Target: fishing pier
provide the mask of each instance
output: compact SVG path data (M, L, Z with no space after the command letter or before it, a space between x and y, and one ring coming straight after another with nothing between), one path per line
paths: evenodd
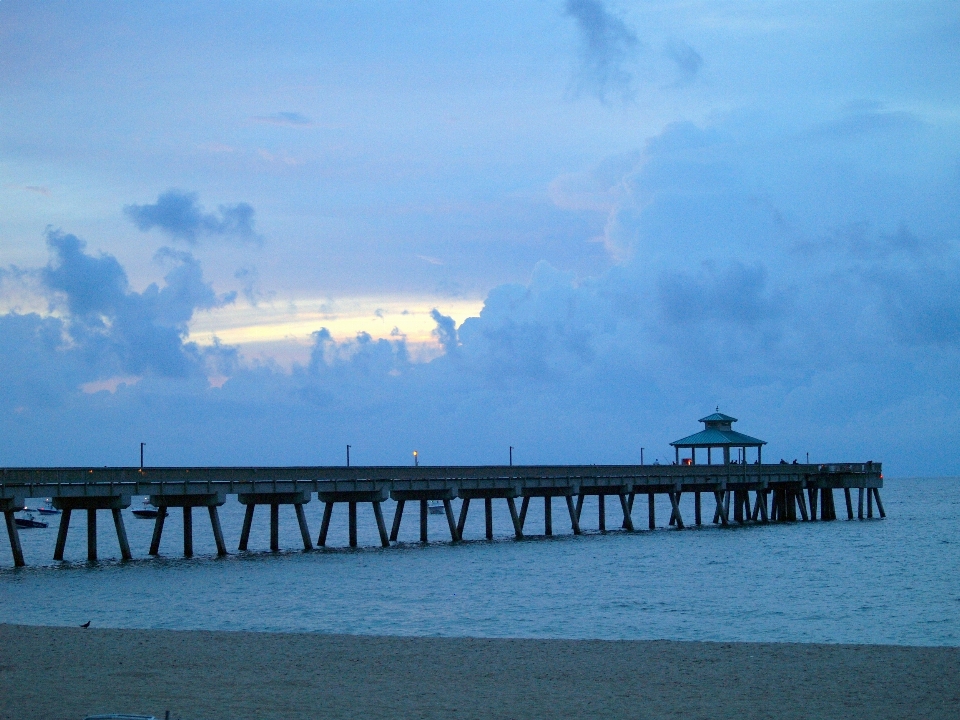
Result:
M835 491L842 491L847 519L867 517L885 516L879 492L883 485L880 463L814 464L645 465L382 467L7 468L0 470L0 507L4 514L15 566L24 564L14 516L28 498L49 497L61 514L53 559L62 559L72 512L86 512L88 560L97 560L97 512L110 511L123 559L132 558L121 510L129 507L133 496L147 495L158 510L149 553L157 555L167 509L180 508L183 514L183 555L193 555L193 508L207 508L219 555L228 553L217 510L233 494L246 509L238 550L246 550L256 507L269 508L271 550L279 550L279 506L293 506L306 551L314 547L304 508L315 496L324 506L316 545L325 546L334 504L345 503L349 510L349 546L357 546L358 509L367 505L384 547L396 540L407 502L419 504L420 540L426 543L428 502L442 502L452 542L460 541L471 503L483 501L486 537L492 539L494 502L507 506L517 539L529 533L525 522L530 500L544 502L544 535L553 535L553 500L557 500L573 534L580 534L585 520L581 514L585 496L598 496L597 529L607 530L606 499L617 503L617 526L627 531L637 531L636 500L647 498L646 528L656 529L655 497L666 494L670 501L669 525L681 530L691 522L681 514L680 499L685 493L694 495L694 527L704 523L704 504L717 526L752 523L837 520ZM389 497L397 502L389 534L381 505ZM457 514L452 501L459 499Z
M279 507L293 506L305 551L314 548L305 508L314 497L324 505L316 545L326 545L333 508L339 502L348 505L348 545L357 547L358 510L375 522L383 548L397 540L407 502L419 505L420 542L428 542L428 504L442 503L451 542L460 542L472 503L483 503L486 539L492 539L494 503L508 511L517 540L530 533L525 520L531 500L544 503L544 535L552 536L554 500L573 534L582 533L584 498L597 496L597 529L607 531L607 499L616 503L617 528L629 532L638 531L636 500L647 500L645 528L656 529L656 497L667 496L670 506L668 525L681 531L692 522L681 513L681 497L694 496L692 526L702 526L706 520L720 527L753 523L836 521L836 492L841 490L848 520L855 518L852 490L857 490L856 517L861 518L885 517L879 491L884 485L879 462L822 464L760 463L762 441L729 429L736 419L719 413L703 418L705 430L671 444L677 449L675 465L400 466L208 467L46 467L0 469L0 498L15 566L25 565L14 516L29 498L48 498L61 513L53 558L62 561L72 512L86 512L88 561L97 560L97 513L110 511L123 559L132 558L122 513L134 496L147 496L158 511L148 552L157 555L168 510L179 508L183 515L183 555L193 555L193 509L206 508L219 555L229 553L217 511L231 494L246 508L237 550L246 551L256 507L269 508L270 550L279 551ZM381 504L391 498L396 504L389 533ZM697 448L707 449L707 464L697 464ZM722 450L722 463L713 463L712 449ZM756 462L747 462L747 448L756 448ZM681 450L689 450L690 458L680 458ZM731 449L738 450L739 459L731 459Z

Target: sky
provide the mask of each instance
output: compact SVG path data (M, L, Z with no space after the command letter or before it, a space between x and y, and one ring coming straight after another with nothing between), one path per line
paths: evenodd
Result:
M535 2L37 2L2 0L0 12L0 465L133 465L145 441L147 465L342 464L349 443L353 464L428 464L505 463L511 445L516 463L629 463L673 460L669 442L699 430L697 419L718 409L740 419L735 428L766 440L765 460L879 461L888 475L960 475L960 10L953 2L745 2L550 0Z

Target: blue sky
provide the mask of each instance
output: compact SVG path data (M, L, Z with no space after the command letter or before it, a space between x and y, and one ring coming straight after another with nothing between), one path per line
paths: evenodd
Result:
M669 456L668 442L696 430L696 419L717 407L741 419L740 430L769 440L769 458L885 461L888 474L960 474L960 133L960 10L949 2L607 2L574 0L528 3L35 3L4 0L0 16L0 464L123 464L136 462L141 440L154 464L339 463L349 442L357 463L407 463L415 447L426 464L502 462L511 444L518 462L631 462Z

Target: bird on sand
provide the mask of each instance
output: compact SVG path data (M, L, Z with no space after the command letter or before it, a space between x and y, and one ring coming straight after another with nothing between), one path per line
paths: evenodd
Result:
M88 621L80 625L81 628L89 628L91 621L88 620Z

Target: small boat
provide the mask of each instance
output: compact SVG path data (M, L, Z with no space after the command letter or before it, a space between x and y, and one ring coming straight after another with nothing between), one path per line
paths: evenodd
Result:
M158 508L150 503L149 498L143 500L143 508L131 510L135 517L143 519L150 519L158 517L160 511ZM166 511L164 513L166 517Z
M15 525L19 528L48 528L48 523L35 519L32 512L28 511L23 511L22 516L19 517L15 516L14 519Z
M46 498L41 506L38 507L37 510L41 515L56 515L61 513L61 511L53 506L51 498Z
M428 503L428 512L435 515L444 514L445 511L443 503L435 501Z

